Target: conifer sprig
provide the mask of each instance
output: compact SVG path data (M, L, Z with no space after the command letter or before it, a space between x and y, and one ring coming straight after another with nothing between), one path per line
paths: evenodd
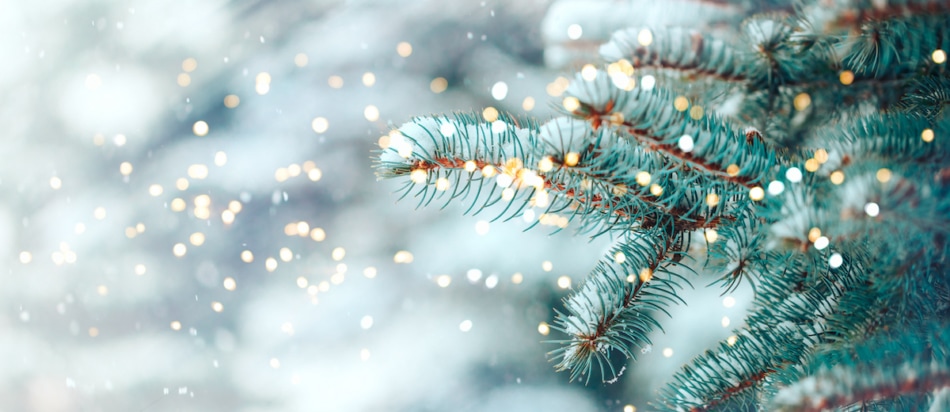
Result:
M809 356L804 367L788 369L789 377L793 382L779 391L773 399L769 409L787 411L819 411L864 402L895 398L900 396L925 394L940 388L950 387L950 362L947 351L950 346L950 328L944 324L930 323L902 332L885 332L859 343L845 343L840 348L821 351Z
M947 51L950 47L950 3L941 0L805 1L781 12L750 16L728 42L687 29L636 28L619 31L602 49L607 71L584 66L560 102L566 114L540 125L502 115L498 119L466 115L418 118L400 128L378 163L380 177L413 176L405 189L427 203L440 196L470 201L474 212L501 203L507 219L529 208L541 208L546 215L566 214L581 232L616 233L620 240L580 287L566 298L553 326L568 336L551 355L572 379L614 381L624 372L616 358L633 358L661 325L655 317L680 300L677 290L686 284L686 252L705 241L706 266L726 293L749 281L756 292L745 326L715 349L697 357L676 375L654 406L662 410L749 410L759 408L875 407L885 409L906 405L918 409L948 390L946 325L935 320L950 318L950 281L947 258L950 253L950 160L945 139L950 133ZM923 357L901 356L885 371L874 361L891 359L894 351L931 353ZM640 77L639 70L665 76ZM865 379L867 372L883 379Z
M558 370L570 370L571 379L582 379L589 381L596 369L600 369L600 379L604 382L617 379L623 369L615 368L611 355L617 352L625 358L636 358L636 349L650 346L649 332L663 327L653 318L658 313L670 314L665 310L670 304L683 301L677 296L677 290L690 283L673 269L679 266L672 257L681 253L678 242L668 242L664 227L629 235L602 260L584 282L564 302L564 313L558 313L553 326L569 336L569 340L555 341L563 346L552 352Z

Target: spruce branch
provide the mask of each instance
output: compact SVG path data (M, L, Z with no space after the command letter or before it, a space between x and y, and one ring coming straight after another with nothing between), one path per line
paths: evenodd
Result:
M780 390L773 400L771 408L777 410L819 411L884 398L893 398L904 395L923 394L944 388L950 387L950 365L947 351L950 346L950 328L943 324L935 323L913 328L907 332L893 332L883 333L862 342L844 345L840 348L818 352L810 357L804 368L795 371L798 377L796 382Z
M656 29L631 27L614 33L609 41L600 47L600 54L606 61L615 62L624 60L634 68L651 68L672 70L729 81L743 81L749 69L743 55L721 40L703 34L698 31L680 28Z
M838 27L856 27L863 23L871 21L885 21L905 17L940 14L950 11L950 3L945 0L887 0L883 1L861 0L834 0L827 9L831 11L832 16L826 29L830 29Z
M946 257L950 252L950 168L946 142L950 129L946 50L950 49L950 2L929 0L835 1L805 1L783 12L750 16L729 41L684 28L620 30L600 50L607 62L605 72L586 66L569 85L562 103L566 114L539 125L502 115L497 119L466 115L423 117L401 126L379 164L381 177L412 176L405 190L426 203L440 197L471 200L470 211L502 203L501 217L511 218L527 208L542 208L545 214L565 214L585 232L619 234L620 241L568 298L553 324L568 336L552 354L559 370L570 370L571 379L589 380L599 372L601 381L612 382L625 370L616 360L633 358L661 325L656 316L680 300L677 290L689 282L679 274L692 269L682 262L698 232L705 238L706 270L719 276L715 282L727 293L743 282L752 283L755 295L745 327L713 350L699 356L680 371L655 405L662 410L749 410L767 406L809 408L840 406L917 408L948 392L946 326L922 326L950 316L950 291ZM942 354L925 359L903 354L882 372L893 352L919 349ZM901 343L906 336L941 335L924 346ZM645 69L664 77L655 84L637 71ZM852 379L878 373L887 379ZM827 383L845 376L845 386ZM891 349L861 351L877 344Z
M606 382L617 378L623 370L614 367L610 357L615 351L625 358L636 358L635 349L651 344L648 335L653 329L663 329L654 318L654 314L660 312L667 314L666 307L681 300L676 293L687 280L673 270L678 265L673 256L679 253L676 242L667 241L669 234L660 228L629 235L602 260L578 289L564 300L564 313L559 312L552 326L571 337L568 341L555 341L563 346L551 352L551 356L557 361L557 370L570 370L571 380L582 378L589 382L596 366L600 371L600 379Z
M698 171L701 176L714 176L720 180L751 188L762 183L768 175L767 170L775 164L775 154L760 139L748 137L715 115L705 114L694 119L689 113L676 109L672 96L663 90L636 88L625 90L611 84L610 75L604 72L598 72L594 79L588 80L579 75L567 91L568 99L575 98L579 105L570 112L573 116L587 120L595 130L602 125L610 126L619 133L653 151L662 153L676 167Z
M858 77L868 77L881 79L914 77L921 69L931 68L936 65L931 58L933 50L950 48L950 14L936 14L934 15L918 15L905 18L880 21L871 21L862 25L860 31L854 32L840 44L839 50L844 68L851 70ZM912 36L907 34L912 32L918 33Z

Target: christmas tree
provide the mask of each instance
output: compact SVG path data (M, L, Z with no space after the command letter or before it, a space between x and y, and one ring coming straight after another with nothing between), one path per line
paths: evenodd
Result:
M815 0L789 4L780 1L682 2L678 6L715 11L701 27L637 27L618 30L599 50L601 61L583 64L572 80L551 83L548 93L559 97L560 116L547 120L524 118L489 107L476 112L417 117L382 138L378 176L406 178L402 197L414 196L421 205L462 201L471 213L491 212L496 220L523 218L534 224L616 239L613 247L557 310L553 326L565 336L551 355L557 366L575 380L614 382L649 343L649 333L672 325L664 315L671 305L685 304L679 293L701 273L715 273L719 280L708 286L726 293L745 283L756 293L743 328L682 367L652 406L659 410L942 410L950 405L950 292L946 237L950 228L950 164L945 141L950 131L950 81L946 61L950 43L950 2L925 0ZM566 44L589 42L579 25L570 26Z

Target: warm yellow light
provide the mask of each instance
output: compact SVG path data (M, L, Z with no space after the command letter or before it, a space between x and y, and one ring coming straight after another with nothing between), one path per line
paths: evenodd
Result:
M199 232L194 232L196 233L191 234L189 238L189 242L194 245L197 246L202 246L205 241L205 236L203 233Z
M379 109L373 105L367 105L364 110L364 117L369 121L375 121L379 119L380 115Z
M194 205L197 207L206 207L210 206L211 202L211 200L210 196L206 194L201 194L203 195L199 195L194 198Z
M284 262L290 262L294 257L292 250L286 247L284 247L279 250L279 258Z
M518 273L514 273L511 278L512 283L515 284L520 284L524 281L523 274L522 275L519 271Z
M942 64L946 62L947 56L946 52L944 50L940 49L935 49L937 50L934 50L931 56L933 61L937 64Z
M658 196L662 195L663 191L663 187L655 183L650 186L650 191L654 196Z
M224 97L224 104L226 108L233 109L237 107L240 103L240 99L237 95L231 94L228 95Z
M828 152L824 149L819 149L814 152L814 157L818 162L822 164L827 162L829 158Z
M572 284L571 278L565 275L563 275L557 278L557 286L561 288L562 289L567 289L571 287L571 282Z
M921 134L921 139L925 142L929 143L933 141L935 137L934 131L932 129L928 128L923 130Z
M616 196L622 196L626 194L628 190L626 185L622 184L617 184L611 188L611 192Z
M446 190L450 187L450 183L449 180L443 177L441 177L436 180L436 184L435 185L437 190L441 191L445 191Z
M649 172L643 171L641 171L637 173L636 178L637 183L641 186L645 186L649 185L652 179L652 178Z
M708 193L705 199L706 204L711 207L718 205L720 198L718 194L714 193Z
M320 242L324 241L326 238L326 234L324 230L324 229L317 227L318 228L313 228L310 232L310 238L315 241Z
M329 126L329 123L327 119L323 117L317 117L312 120L311 125L313 130L317 133L322 133L326 132Z
M537 329L539 334L546 336L550 333L550 326L545 322L540 322L538 325Z
M493 107L489 106L483 110L482 115L485 121L489 122L493 122L498 119L499 113L497 109Z
M219 151L215 153L214 157L214 161L215 165L219 167L224 166L227 162L227 156L226 152L223 151Z
M491 165L485 165L481 170L482 175L487 178L489 178L493 177L496 173L496 169Z
M749 192L749 197L754 201L759 201L763 199L764 197L765 192L763 188L758 186L751 188Z
M414 258L413 254L410 251L400 250L395 253L393 257L394 264L395 263L407 264L413 262Z
M526 97L525 97L522 103L522 109L526 111L532 111L535 106L535 100L532 96L528 96Z
M470 160L469 160L464 163L464 170L471 173L477 170L477 165L474 161Z
M801 111L805 110L811 103L811 99L809 94L803 92L796 95L793 101L793 105L796 110Z
M845 176L843 172L839 170L835 170L837 171L832 172L830 176L830 179L832 183L836 185L840 185L845 180Z
M436 278L436 281L438 285L438 286L444 288L448 287L451 283L452 279L449 275L441 275Z
M442 77L437 77L430 82L430 90L434 93L438 94L444 92L448 86L448 80Z
M328 84L331 88L338 89L343 87L344 83L343 78L337 75L333 75L328 78Z
M362 78L362 82L366 87L370 87L374 85L376 81L376 77L374 73L370 72L367 72L363 74Z
M194 179L200 180L207 178L209 171L208 167L203 164L193 164L188 167L187 172L188 176Z
M226 277L223 281L223 286L226 290L230 291L234 291L236 288L236 281L234 278L230 277Z
M171 201L170 206L171 210L175 212L180 212L184 210L187 206L186 202L183 199L179 198L175 198Z
M409 57L412 53L413 49L411 44L405 41L397 44L397 54L402 57Z
M248 250L245 250L241 252L240 257L242 261L246 263L250 263L254 261L254 257L252 252Z
M576 97L572 96L567 96L569 97L564 98L562 102L562 106L569 112L573 112L580 107L580 102Z
M219 313L223 311L224 307L222 303L220 302L215 301L211 303L211 307L214 312L218 312Z
M849 85L853 83L855 77L853 72L849 70L843 70L839 75L839 80L841 84L845 85Z
M876 178L879 182L884 183L886 183L891 180L892 176L892 173L890 169L886 168L880 168L876 173Z
M196 59L191 57L189 57L183 61L181 67L183 71L188 72L192 72L196 70L198 64Z
M638 275L639 278L642 284L650 281L652 279L653 275L653 271L651 268L647 267L641 269Z
M569 152L565 155L564 164L565 165L569 167L572 167L577 165L579 161L579 153L575 152Z
M129 162L122 162L120 165L119 169L121 174L125 176L127 176L131 174L133 170L133 165Z
M269 272L273 272L277 269L278 265L278 263L276 259L272 257L269 257L265 259L265 269Z
M428 175L425 169L415 169L410 173L410 177L411 181L418 184L422 184L426 182Z
M207 135L209 131L209 127L208 123L202 120L199 120L193 124L193 133L197 136L203 136Z
M683 96L677 96L674 100L674 104L673 102L674 108L678 111L682 112L686 110L687 110L688 106L689 106L689 102L687 98Z
M344 248L342 247L335 247L331 252L331 257L334 261L338 261L342 260L345 256L346 252Z
M814 172L818 170L820 166L820 164L818 160L814 158L813 158L806 160L804 167L807 171L812 172Z
M621 264L625 262L626 260L626 255L621 252L616 252L613 257L616 264Z
M181 243L176 243L173 247L173 252L174 256L179 257L180 257L184 256L187 252L187 248L185 244Z
M179 73L176 78L176 82L179 86L184 87L186 87L190 85L191 81L191 76L186 73Z
M322 177L322 173L321 169L317 168L312 168L314 169L310 169L307 173L308 178L312 181L319 181Z
M581 76L584 80L588 81L592 81L596 79L597 75L597 69L594 65L590 64L585 64L581 70Z
M689 109L689 115L691 119L698 120L702 118L704 114L704 110L702 106L695 105Z
M718 233L716 230L712 229L707 229L704 233L704 237L708 243L713 243L717 241L718 239Z
M731 164L727 167L726 171L729 176L737 176L740 170L740 168L735 164Z
M623 412L636 412L636 407L628 404L629 405L625 405L623 409Z

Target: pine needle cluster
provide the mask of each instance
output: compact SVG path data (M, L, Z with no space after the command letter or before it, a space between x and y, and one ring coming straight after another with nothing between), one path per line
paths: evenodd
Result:
M652 407L659 410L923 410L947 405L950 382L950 279L947 238L950 233L950 74L946 57L950 49L950 2L934 0L815 0L786 4L759 2L728 4L744 21L734 32L711 34L683 27L636 27L618 31L599 49L603 62L583 66L558 102L562 114L545 122L493 111L418 117L391 132L377 161L379 177L407 177L403 195L418 197L421 206L435 200L468 202L470 211L500 210L497 220L518 217L530 209L542 218L558 217L582 234L614 236L616 244L563 303L552 326L566 336L551 354L558 370L569 371L571 379L612 381L623 369L617 358L634 359L664 321L668 307L683 303L679 293L694 272L714 272L724 294L746 281L756 292L751 310L736 335L692 360L676 374Z

